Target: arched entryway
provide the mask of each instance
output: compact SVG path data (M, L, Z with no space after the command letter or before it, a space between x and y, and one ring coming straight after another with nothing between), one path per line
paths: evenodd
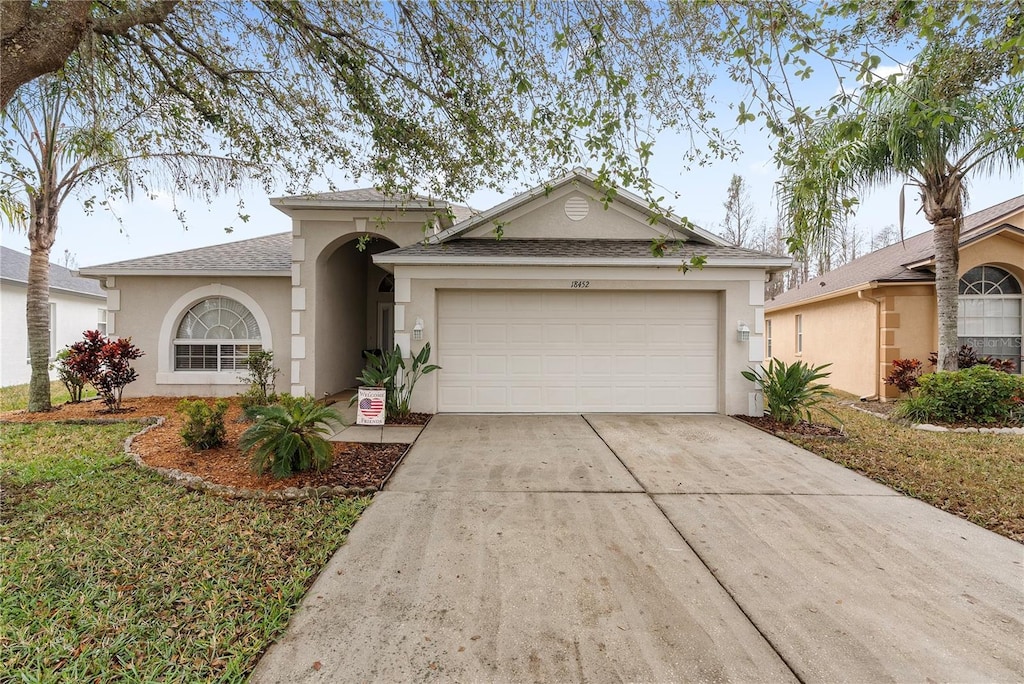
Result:
M1008 270L992 265L981 265L968 270L959 281L959 297L958 333L960 345L970 345L981 356L1012 360L1017 373L1021 371L1022 310L1024 306L1021 282Z
M396 244L385 238L375 236L361 245L357 236L346 236L324 249L317 260L315 333L316 337L316 387L319 394L330 394L356 386L356 378L363 369L365 352L394 344L394 283L389 273L372 263L372 255L395 248Z

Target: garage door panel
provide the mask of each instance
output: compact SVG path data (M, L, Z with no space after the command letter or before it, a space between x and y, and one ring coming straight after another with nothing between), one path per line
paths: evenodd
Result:
M506 356L489 356L479 355L475 357L475 371L478 376L499 376L502 380L507 376L508 372L507 364L508 360Z
M439 357L438 398L440 411L580 412L585 411L714 411L717 407L717 293L568 291L564 292L495 291L468 293L440 292L438 300Z
M441 323L439 326L439 344L445 346L463 344L472 342L472 326L468 323Z
M543 359L539 356L509 355L508 360L509 364L508 369L510 375L519 376L541 376L543 372Z
M577 359L575 355L565 355L552 353L543 357L543 366L544 374L549 377L566 376L575 376Z
M611 326L607 324L583 324L579 326L580 334L580 342L583 344L596 344L607 345L612 342L612 333Z
M472 375L473 357L467 354L440 354L438 363L444 370L446 376L450 378L461 376L469 377Z
M530 323L515 322L508 325L508 341L513 344L520 343L532 343L543 338L543 328L540 324Z
M509 390L503 386L476 386L474 390L477 405L483 410L492 409L504 410L508 403Z
M575 345L577 341L577 326L570 324L560 324L552 323L547 325L543 326L543 341L547 344Z
M613 358L609 356L585 356L580 359L580 369L579 373L581 382L589 377L595 376L603 381L611 376L613 372Z

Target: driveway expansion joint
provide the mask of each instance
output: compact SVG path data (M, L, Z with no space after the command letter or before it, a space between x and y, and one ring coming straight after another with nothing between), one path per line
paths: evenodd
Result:
M652 493L648 492L646 487L617 452L604 438L585 415L580 415L584 421L640 487L642 491L654 505L679 537L699 561L755 630L767 644L800 684L807 684L805 679L795 666L772 640L763 628L739 601L734 592L727 586L707 560L690 541L673 521Z

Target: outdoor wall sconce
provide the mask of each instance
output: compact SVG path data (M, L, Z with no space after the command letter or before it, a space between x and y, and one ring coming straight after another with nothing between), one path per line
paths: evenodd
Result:
M423 339L423 335L424 323L422 318L417 317L412 331L413 335L413 340L419 341Z
M750 336L750 329L746 323L740 320L737 327L737 340L740 342L749 342Z

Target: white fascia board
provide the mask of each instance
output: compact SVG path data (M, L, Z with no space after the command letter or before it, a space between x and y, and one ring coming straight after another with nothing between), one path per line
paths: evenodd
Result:
M101 300L106 300L108 295L104 294L87 293L79 291L56 287L50 287L50 291L65 294Z
M80 269L82 277L133 276L145 277L154 276L195 276L204 277L208 276L227 277L286 277L291 278L291 270L270 271L266 270L234 270L212 269L205 270L193 269L104 269L100 270L90 269Z
M441 265L506 266L510 265L521 266L622 266L669 267L676 268L688 262L677 261L678 257L646 258L579 258L557 257L522 257L518 256L502 257L408 256L387 256L383 254L373 256L374 264L403 265ZM705 263L705 268L710 267L789 268L792 262L787 258L766 258L709 258Z
M271 206L289 215L291 210L315 209L336 209L367 210L375 212L392 211L416 211L447 212L450 206L449 202L442 200L431 202L420 200L415 200L407 202L385 201L363 201L337 200L310 198L270 198Z

